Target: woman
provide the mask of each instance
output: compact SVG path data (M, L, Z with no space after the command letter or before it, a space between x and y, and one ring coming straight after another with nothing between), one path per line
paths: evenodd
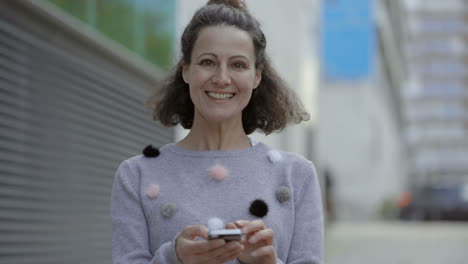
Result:
M144 154L124 161L117 170L112 195L113 263L248 263L323 263L323 221L319 185L312 163L295 154L274 150L260 142L254 142L247 136L257 129L267 134L283 129L290 122L298 123L309 118L300 102L272 68L265 53L266 41L258 22L247 10L243 1L213 0L196 12L181 38L182 56L173 73L150 101L154 111L154 118L167 126L181 125L191 132L178 143L166 145L159 150L146 148ZM240 228L244 237L239 241L226 241L222 239L208 239L208 221L214 217L222 219L228 229Z

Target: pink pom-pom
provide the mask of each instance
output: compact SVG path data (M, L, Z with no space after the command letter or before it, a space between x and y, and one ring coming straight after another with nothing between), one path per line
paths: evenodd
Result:
M215 180L219 181L223 180L227 175L228 177L228 170L224 167L218 164L216 164L209 169L210 176Z
M147 190L146 194L149 199L154 199L159 196L160 192L160 186L155 184L150 184L150 185Z

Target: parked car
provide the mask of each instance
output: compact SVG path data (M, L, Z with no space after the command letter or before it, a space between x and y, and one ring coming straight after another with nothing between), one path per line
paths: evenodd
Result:
M468 221L468 183L463 184L446 186L426 186L412 190L414 191L404 193L400 196L399 203L399 218L407 220L451 220Z

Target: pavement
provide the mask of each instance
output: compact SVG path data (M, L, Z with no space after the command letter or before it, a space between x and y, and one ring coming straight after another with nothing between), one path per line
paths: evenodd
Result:
M418 264L468 264L468 222L396 222L338 222L327 225L325 232L325 256L326 264Z

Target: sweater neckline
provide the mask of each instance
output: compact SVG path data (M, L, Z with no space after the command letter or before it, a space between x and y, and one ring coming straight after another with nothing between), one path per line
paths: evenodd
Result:
M235 157L244 157L248 155L257 154L268 149L266 145L258 141L256 144L247 148L236 150L216 150L198 151L185 149L180 147L175 144L177 143L171 143L164 146L161 150L165 150L170 151L177 154L188 156L201 157L212 158Z

